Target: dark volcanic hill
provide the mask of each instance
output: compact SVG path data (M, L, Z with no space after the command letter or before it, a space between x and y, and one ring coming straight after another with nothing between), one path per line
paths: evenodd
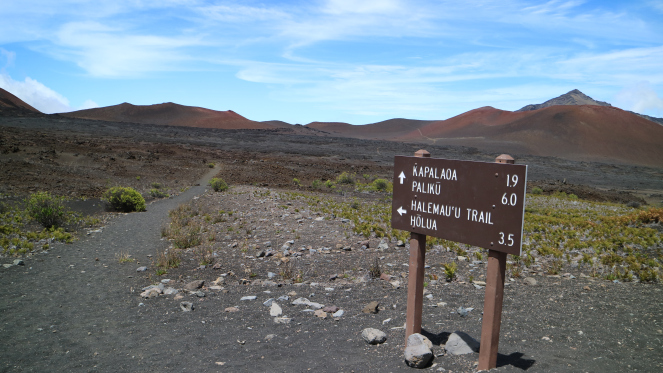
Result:
M363 125L352 125L347 123L337 122L313 122L306 125L307 127L316 129L327 132L333 135L366 139L392 140L405 135L426 125L434 121L416 120L397 118L380 122Z
M498 152L511 153L521 153L545 156L552 156L577 160L608 161L663 167L663 126L629 112L610 106L584 105L557 105L531 111L511 112L488 107L473 110L447 120L432 123L397 139L404 141L419 141L431 143L465 145Z
M8 113L17 114L23 112L27 112L32 113L41 114L41 112L17 97L11 93L1 88L0 89L0 112L4 113Z
M608 106L612 106L608 103L604 102L595 100L576 89L575 89L567 93L547 101L541 104L532 104L528 105L516 111L527 111L536 110L552 106L559 105L587 105Z
M117 105L77 111L60 114L66 117L110 121L148 124L227 129L257 129L274 128L268 124L252 121L230 110L226 111L218 111L197 107L186 106L173 103L167 103L151 105L134 105L127 103Z

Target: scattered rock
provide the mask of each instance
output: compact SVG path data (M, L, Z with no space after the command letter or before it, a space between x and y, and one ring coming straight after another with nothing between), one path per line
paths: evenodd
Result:
M290 323L292 319L288 317L275 317L274 320L275 323L280 324L288 324Z
M389 248L388 243L387 243L383 241L383 242L380 243L377 248L379 250L387 250Z
M527 285L533 285L531 286L537 285L537 280L532 277L527 277L522 281Z
M427 366L433 357L432 349L432 344L429 339L418 333L416 333L409 336L407 340L407 346L404 353L406 364L411 367L418 368L423 368Z
M397 247L404 247L405 245L405 244L402 240L398 240L396 244Z
M475 308L469 307L471 308L465 308L461 306L457 309L458 314L462 317L463 317L467 316L469 312L473 310Z
M397 280L396 280L388 282L396 289L399 289L401 285L401 281Z
M254 300L258 297L256 296L244 296L240 298L240 301L253 300Z
M163 292L158 287L154 287L146 290L140 294L141 297L146 298L152 298L156 297Z
M138 267L136 270L136 272L143 272L147 271L147 267L145 266L140 266L142 267Z
M282 314L282 309L277 303L273 302L272 303L270 309L270 316L274 317L281 316Z
M375 345L376 344L380 344L385 342L387 338L386 334L380 330L372 328L367 328L362 331L362 337L367 343Z
M204 284L204 280L196 280L186 284L184 287L185 290L190 291L194 291L201 288Z
M326 319L327 315L327 313L320 309L316 310L314 313L315 317L316 316L323 319Z
M330 313L334 313L338 311L339 309L339 307L333 305L331 306L327 306L322 309L322 311Z
M185 312L189 312L193 310L194 308L194 307L193 303L189 302L181 302L180 304L180 308Z
M387 273L381 273L380 278L381 279L385 281L389 281L391 280L391 276L386 274Z
M211 283L214 285L224 285L225 283L225 277L219 277L214 281Z
M167 287L163 292L163 294L168 295L173 295L178 293L178 290L172 287Z
M203 291L197 290L199 291L192 292L192 294L197 296L198 297L205 297L205 293Z
M589 286L585 286L584 285L583 290L590 291L591 291L591 288Z
M331 315L335 318L339 318L343 316L344 312L343 310L339 310Z
M239 308L232 306L234 307L229 307L225 308L225 312L233 313L234 312L238 312L239 310Z
M456 331L450 335L445 346L445 350L449 353L455 355L468 354L479 351L479 347L480 343L464 332Z
M19 259L16 259L13 261L13 265L18 266L24 266L25 264L23 260Z
M263 303L264 306L269 307L271 306L274 301L274 298L270 298L268 299L264 302Z
M269 334L263 338L267 341L271 341L272 339L276 337L276 335L274 334Z
M378 313L379 309L379 302L375 301L372 301L363 308L362 311L364 313L370 313L374 314Z

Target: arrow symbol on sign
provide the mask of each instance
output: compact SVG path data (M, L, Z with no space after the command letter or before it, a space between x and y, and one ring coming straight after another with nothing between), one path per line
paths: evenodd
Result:
M403 171L402 171L398 177L400 180L400 184L403 184L403 182L406 177Z
M401 216L406 213L407 213L407 210L404 210L401 205L397 211L400 215Z

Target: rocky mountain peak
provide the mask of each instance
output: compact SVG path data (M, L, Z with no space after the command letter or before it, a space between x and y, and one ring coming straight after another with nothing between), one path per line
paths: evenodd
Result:
M598 101L586 95L579 90L575 89L567 93L547 101L541 104L533 104L527 105L516 111L528 111L535 110L551 106L558 105L588 105L607 106L611 106L609 103Z

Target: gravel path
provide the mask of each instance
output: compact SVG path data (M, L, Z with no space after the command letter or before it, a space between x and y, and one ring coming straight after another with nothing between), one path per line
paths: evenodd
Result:
M135 269L141 265L149 265L149 254L154 255L168 245L160 238L160 229L168 216L168 211L204 192L208 180L218 171L218 167L209 172L200 183L174 198L157 201L148 206L147 212L127 214L114 220L99 233L93 233L69 245L55 244L49 252L25 259L25 267L15 266L0 272L1 291L0 296L0 345L2 349L2 361L0 371L32 371L36 372L57 371L122 371L146 370L140 363L146 353L159 355L160 345L168 345L168 340L155 335L158 331L151 325L141 323L143 312L130 292L145 283ZM120 265L116 255L121 252L128 252L141 263L133 265ZM169 360L174 356L162 356L162 366L172 366Z

